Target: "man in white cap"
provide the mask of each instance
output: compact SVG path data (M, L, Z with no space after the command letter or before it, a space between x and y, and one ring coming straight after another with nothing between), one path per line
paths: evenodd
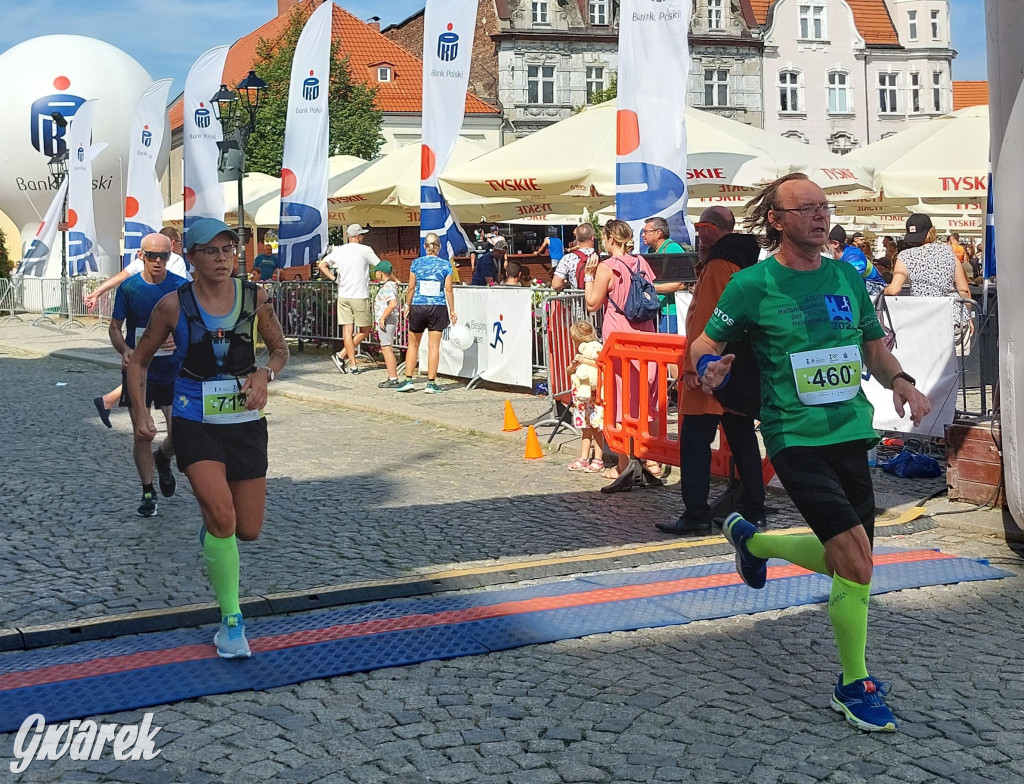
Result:
M332 354L332 359L341 373L359 373L356 361L357 347L369 333L373 322L369 288L370 272L380 261L372 249L364 243L365 229L358 224L352 224L347 227L348 243L333 248L317 265L321 273L337 283L337 310L338 324L342 326L344 346L342 354Z

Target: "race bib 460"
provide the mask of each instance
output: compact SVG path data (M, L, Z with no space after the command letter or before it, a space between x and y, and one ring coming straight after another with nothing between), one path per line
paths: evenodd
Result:
M804 405L819 405L849 400L856 396L861 384L861 356L859 347L851 345L827 349L794 353L790 355L798 398Z

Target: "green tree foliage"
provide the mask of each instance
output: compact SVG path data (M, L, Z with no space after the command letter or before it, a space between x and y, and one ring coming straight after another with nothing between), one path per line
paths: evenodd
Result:
M602 90L598 90L592 93L588 101L588 105L594 105L613 100L617 97L617 78L613 73L608 87Z
M290 15L287 28L278 41L260 40L257 46L257 62L253 69L269 86L262 98L255 131L250 139L246 155L246 169L280 177L282 163L290 74L296 46L307 16L299 6ZM332 39L329 99L330 155L346 154L371 159L376 156L383 141L380 131L383 119L382 113L374 107L375 90L353 81L347 57L340 57L338 42Z
M9 278L12 267L13 266L6 247L6 239L4 231L0 228L0 278Z

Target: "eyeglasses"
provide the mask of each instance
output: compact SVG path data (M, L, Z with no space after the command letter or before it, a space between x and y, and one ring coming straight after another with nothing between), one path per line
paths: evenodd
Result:
M660 230L655 228L645 228L640 229L640 234L645 234L659 232L660 234Z
M170 253L166 252L142 251L143 255L149 260L154 261L166 261L169 259Z
M703 222L698 222L694 224L694 228L707 228L716 226L712 222L706 221L701 221Z
M796 208L774 208L774 212L794 212L805 218L809 218L813 217L819 213L830 216L835 214L836 209L836 205L825 203L821 204L804 205Z
M237 244L231 244L219 247L214 246L198 247L192 249L192 254L198 255L208 259L212 259L222 255L230 257L238 255L238 248Z

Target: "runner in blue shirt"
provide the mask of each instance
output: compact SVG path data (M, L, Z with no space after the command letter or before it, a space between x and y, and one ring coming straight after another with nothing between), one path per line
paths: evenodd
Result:
M134 430L135 416L125 378L128 363L157 303L187 281L166 271L166 267L171 251L171 241L165 236L153 233L143 238L140 251L144 264L141 272L126 279L117 289L109 331L111 343L122 358L122 391L119 406L129 408ZM176 483L169 460L174 453L171 437L171 410L175 380L181 363L172 338L158 350L148 370L145 407L155 406L162 410L168 433L155 452L150 452L148 443L135 439L134 456L144 495L136 514L146 517L157 515L157 505L153 485L154 462L158 468L161 493L166 497L174 495ZM121 331L126 325L127 335Z

